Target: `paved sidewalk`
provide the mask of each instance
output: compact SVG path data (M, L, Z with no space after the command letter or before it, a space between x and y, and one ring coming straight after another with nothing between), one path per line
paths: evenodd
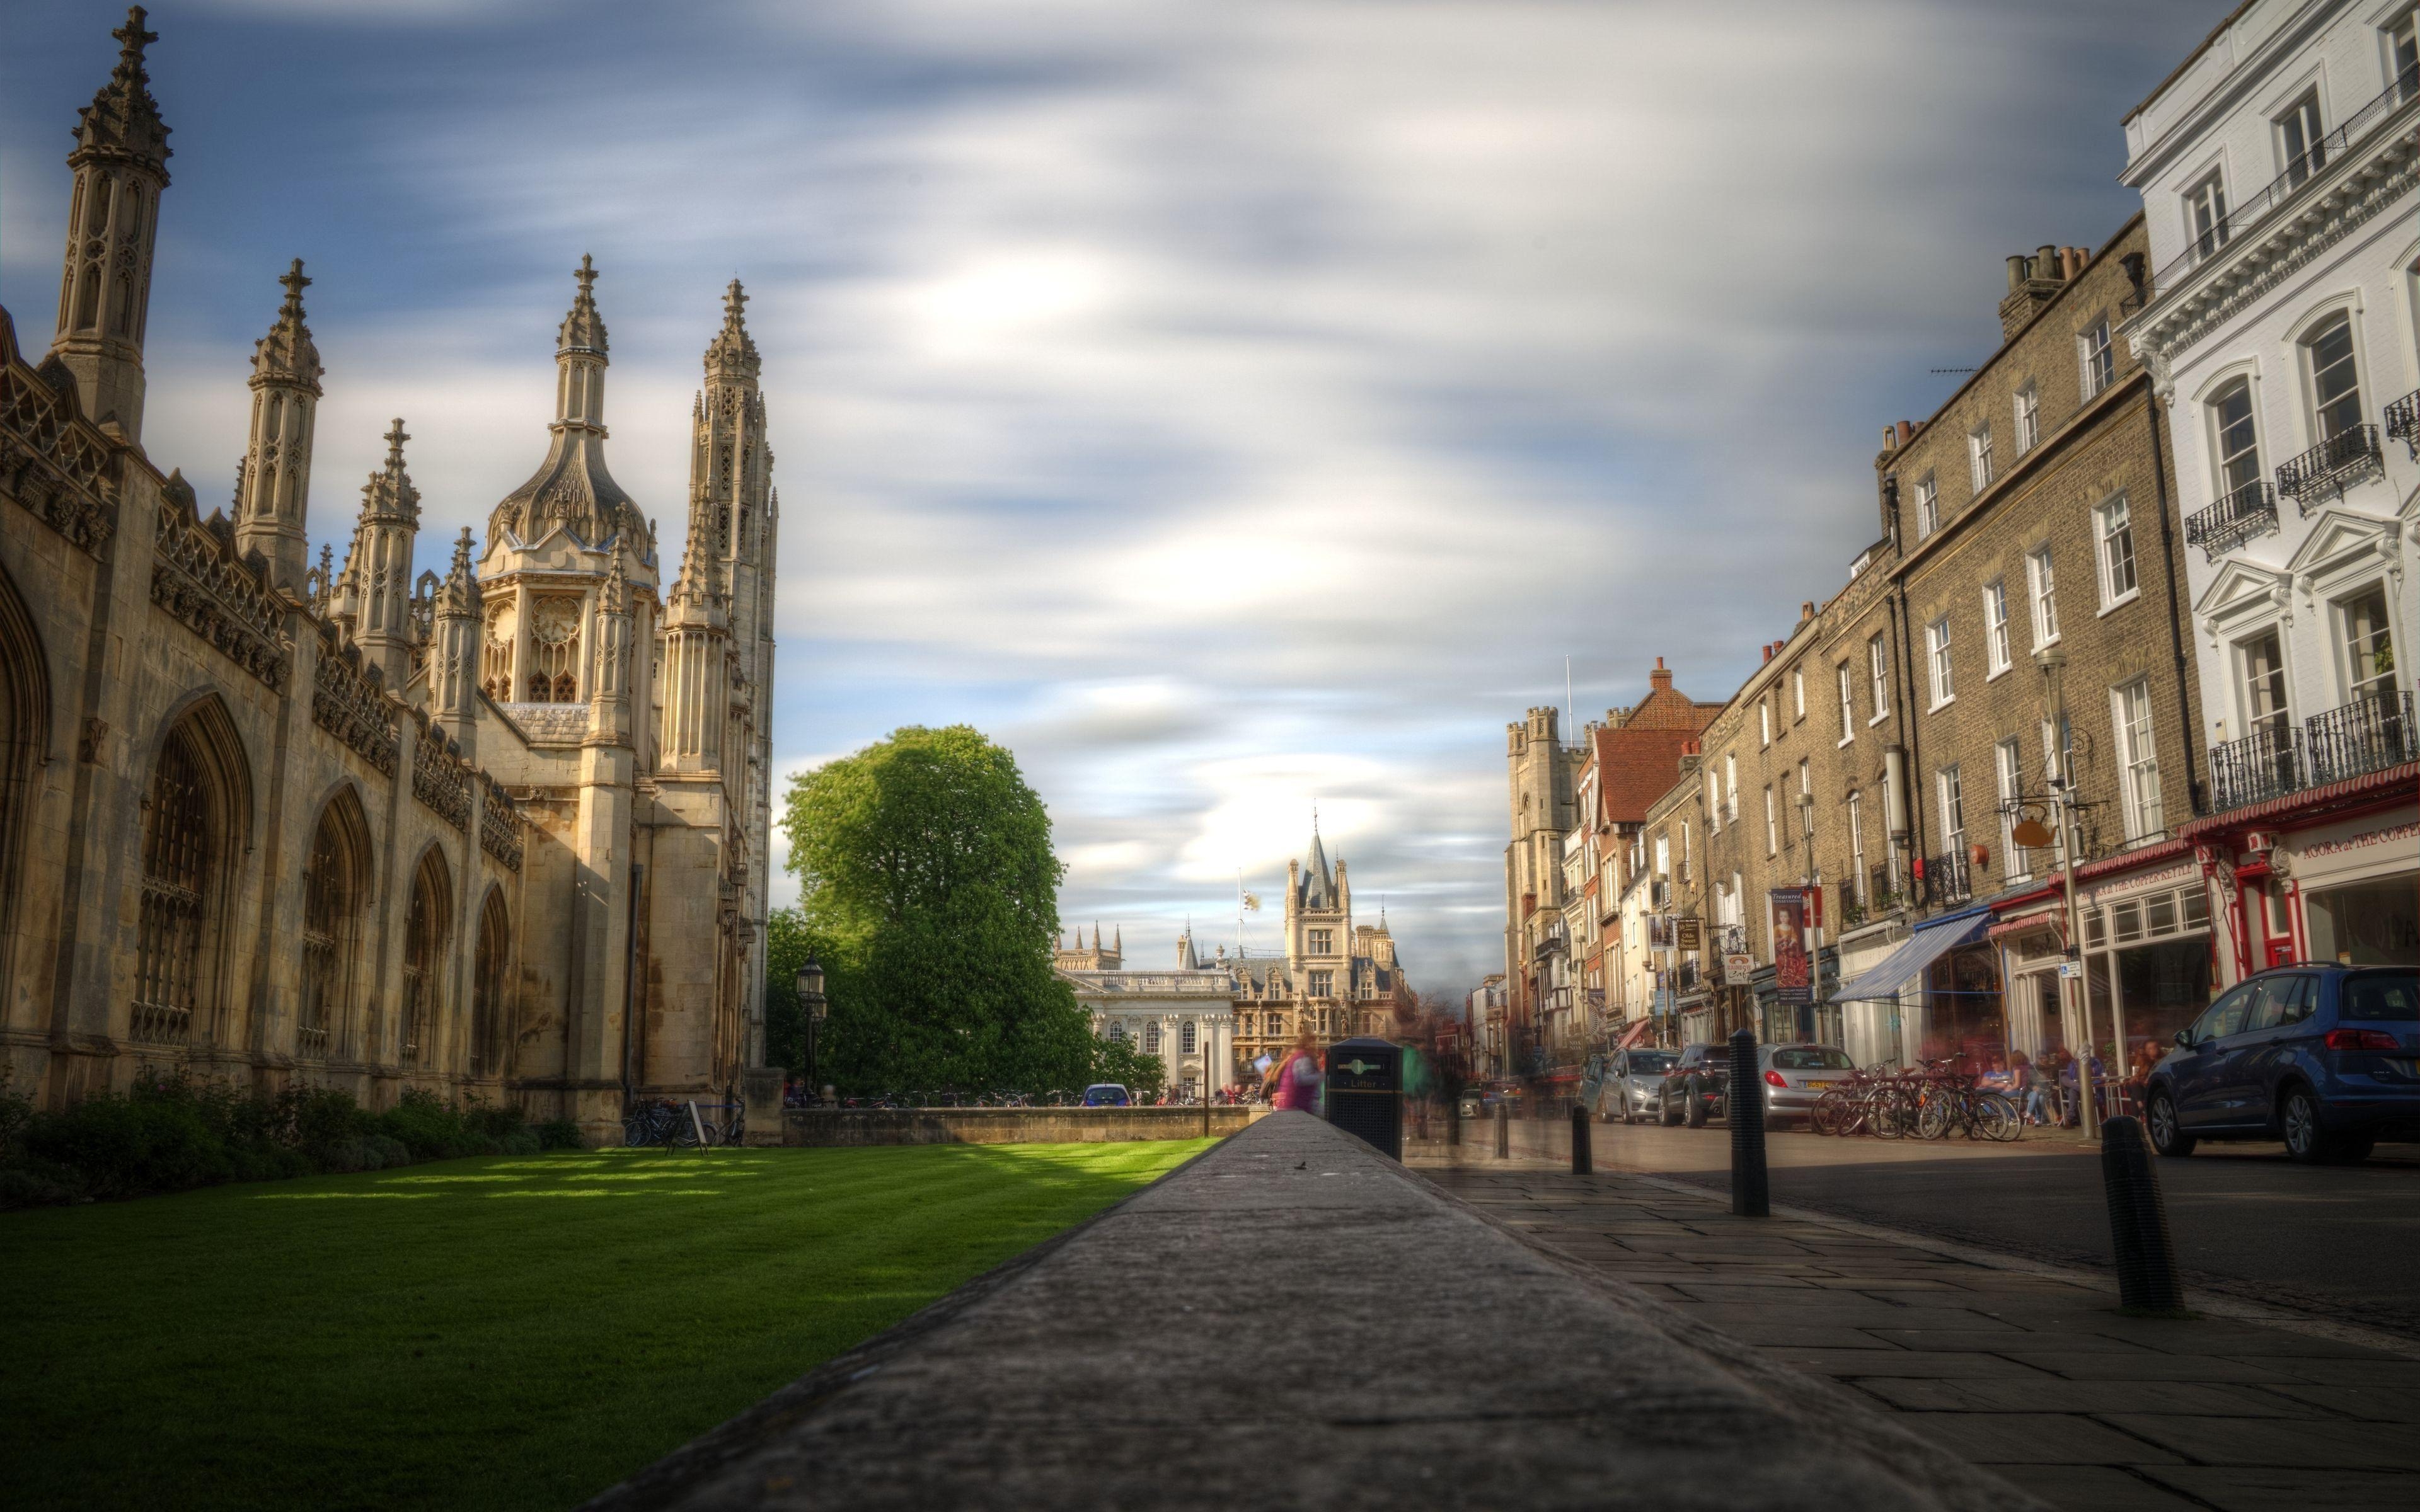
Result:
M2036 1267L1999 1269L1957 1257L1953 1247L1809 1215L1752 1220L1731 1216L1728 1199L1627 1174L1577 1177L1530 1161L1421 1170L1443 1189L1544 1246L1638 1288L1800 1370L1833 1379L1916 1433L2069 1510L2215 1507L2226 1512L2420 1506L2420 1358L2236 1319L2151 1320L2118 1316L2113 1282Z

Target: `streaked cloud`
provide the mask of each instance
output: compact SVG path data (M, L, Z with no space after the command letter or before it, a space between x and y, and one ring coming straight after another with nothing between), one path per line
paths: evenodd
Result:
M2218 19L2219 2L1986 4L1039 3L962 0L710 7L174 2L156 8L155 90L178 132L151 330L153 454L224 498L241 445L244 363L288 255L311 260L313 324L331 371L313 495L318 534L340 540L388 416L407 416L433 561L542 455L553 333L580 253L596 254L613 341L613 466L678 550L688 395L723 279L744 276L767 371L783 507L778 764L795 770L908 722L971 721L1009 740L1050 805L1070 866L1066 916L1124 923L1130 949L1153 960L1188 913L1215 935L1241 873L1271 901L1314 802L1366 907L1383 895L1418 983L1457 991L1496 964L1504 720L1561 697L1569 652L1583 710L1635 701L1658 653L1699 698L1719 697L1872 533L1871 447L1884 421L1924 412L1994 338L2000 256L2023 246L2102 240L2125 218L2117 118ZM43 0L13 9L0 78L0 296L39 346L65 208L64 129L109 66L108 14Z

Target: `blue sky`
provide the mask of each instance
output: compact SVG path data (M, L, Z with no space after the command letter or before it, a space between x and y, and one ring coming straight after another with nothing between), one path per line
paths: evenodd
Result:
M2045 242L2098 245L2137 208L2118 185L2120 117L2217 23L2226 0L1833 5L883 0L877 4L521 5L458 0L171 0L151 9L153 89L175 133L148 334L147 449L223 501L243 442L246 362L298 255L327 375L312 495L314 540L343 541L387 416L407 417L429 566L543 455L554 336L580 255L594 254L613 345L609 456L677 559L689 399L728 277L749 284L783 500L776 763L800 771L906 723L973 722L1011 746L1049 806L1069 872L1063 916L1121 926L1135 953L1159 960L1188 915L1205 938L1233 938L1236 874L1273 899L1314 802L1366 909L1384 899L1416 986L1457 994L1497 964L1505 722L1562 697L1568 653L1582 712L1635 702L1658 654L1697 698L1723 698L1874 532L1870 464L1884 423L1926 414L1994 344L2003 257ZM108 72L122 7L14 0L0 22L0 300L39 351L54 311L73 116Z

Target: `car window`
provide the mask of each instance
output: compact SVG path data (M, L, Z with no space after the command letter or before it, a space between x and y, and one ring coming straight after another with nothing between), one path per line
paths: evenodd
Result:
M2232 990L2217 1000L2195 1026L2192 1038L2196 1041L2224 1038L2241 1032L2256 984L2246 983Z
M2281 1023L2289 1026L2300 1023L2309 1018L2318 1006L2320 989L2319 980L2317 977L2306 975L2300 977L2301 989L2299 995L2284 1009Z
M1830 1047L1786 1047L1773 1051L1772 1065L1775 1069L1787 1071L1846 1070L1854 1069L1854 1062L1841 1050Z
M2273 1028L2288 1021L2289 1010L2301 1002L2307 976L2298 974L2261 979L2251 984L2255 990L2240 1033Z
M1629 1057L1629 1069L1636 1073L1652 1073L1672 1066L1677 1057L1669 1052L1633 1052Z
M2346 1020L2420 1020L2420 975L2409 972L2362 972L2346 975L2340 986L2341 1002L2339 1017Z

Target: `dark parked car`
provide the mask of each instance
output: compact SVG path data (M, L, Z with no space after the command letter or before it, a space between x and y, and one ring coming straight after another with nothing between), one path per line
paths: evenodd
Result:
M1697 1043L1686 1046L1664 1072L1658 1105L1658 1121L1667 1126L1684 1121L1689 1127L1702 1127L1709 1116L1721 1117L1729 1088L1729 1048L1723 1045Z
M2152 1070L2145 1087L2146 1119L2153 1146L2164 1155L2185 1156L2203 1139L2283 1139L2291 1159L2307 1163L2364 1160L2378 1138L2420 1138L2420 973L2411 968L2304 964L2262 971L2218 997Z
M1128 1088L1120 1084L1095 1084L1085 1088L1081 1105L1089 1107L1116 1106L1129 1106L1132 1101Z

